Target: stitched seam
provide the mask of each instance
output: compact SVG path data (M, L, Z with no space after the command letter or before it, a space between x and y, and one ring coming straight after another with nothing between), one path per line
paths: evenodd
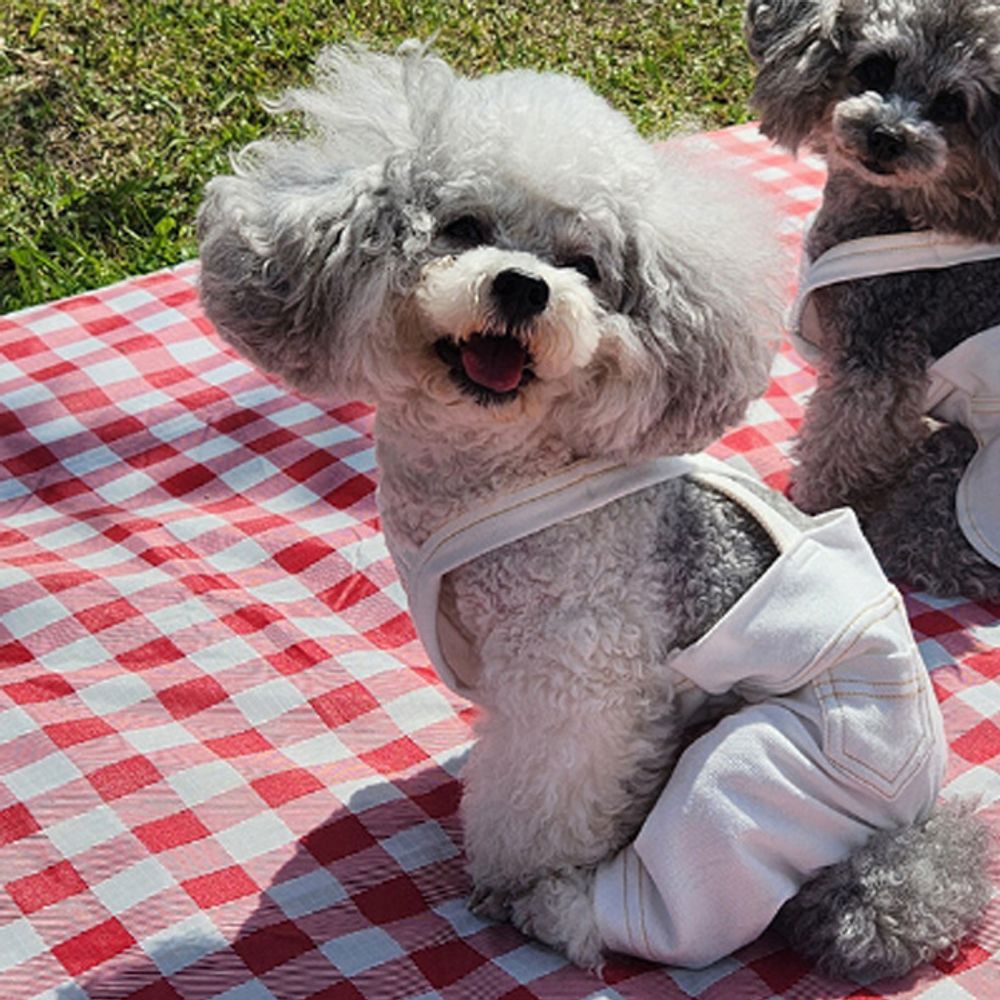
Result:
M915 757L926 749L930 741L927 702L927 685L913 663L909 680L894 682L882 681L863 682L839 679L828 675L814 685L814 693L823 713L824 729L824 743L832 748L823 753L831 763L867 786L881 792L876 786L833 755L839 754L880 778L891 788L897 787L912 766ZM921 709L917 723L916 737L910 753L900 764L893 775L883 773L865 758L852 753L846 746L843 724L835 726L836 718L825 711L824 706L830 705L845 708L842 697L863 697L867 694L874 701L912 700L916 698ZM906 685L909 690L893 694L863 690L868 685L897 686ZM843 683L860 685L860 689L844 692ZM910 643L910 656L920 656L914 645Z
M627 939L630 944L635 940L632 925L631 915L629 903L629 854L626 852L622 869L622 907L625 923L625 934Z
M858 634L847 648L841 652L839 659L843 659L872 627L889 617L898 608L898 598L895 592L887 591L858 611L822 649L804 666L788 677L785 683L795 683L808 675L811 669L834 649L864 616L876 610L888 600L893 605L883 614L871 621L865 629ZM818 681L824 680L821 675Z
M439 540L433 549L428 551L421 561L422 565L435 556L443 547L457 537L470 530L513 511L521 509L538 501L548 499L591 479L597 478L608 472L615 471L625 467L623 463L618 465L584 474L569 482L552 488L533 497L524 499L508 507L483 515L479 518L453 531Z
M644 883L642 865L637 853L635 855L638 874L637 873L639 905L639 917L643 940L646 950L646 955L652 955L653 951L650 943L646 921L646 912L644 896Z

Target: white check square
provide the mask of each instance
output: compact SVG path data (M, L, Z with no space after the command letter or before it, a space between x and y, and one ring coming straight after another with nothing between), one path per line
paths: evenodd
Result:
M259 815L243 821L215 834L215 838L237 862L243 862L276 849L285 847L295 841L296 837L280 818L274 812L266 811Z
M93 892L110 912L116 915L120 915L137 904L174 885L175 881L171 874L153 857L144 860L111 877L91 886Z
M81 772L71 760L62 751L57 751L4 775L1 780L17 800L24 802L63 786L81 777Z
M112 809L104 803L91 810L48 827L46 833L49 840L57 847L64 857L69 858L122 834L127 829Z

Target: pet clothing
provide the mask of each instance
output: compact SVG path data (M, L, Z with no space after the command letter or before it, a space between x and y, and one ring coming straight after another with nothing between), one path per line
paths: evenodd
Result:
M682 721L694 720L715 701L734 698L741 705L687 747L633 843L597 869L594 887L595 914L605 946L651 960L701 968L755 939L798 888L822 867L840 861L878 829L907 825L928 814L942 781L946 749L940 712L897 591L884 577L850 510L840 509L815 518L783 513L777 500L750 479L705 456L685 456L626 466L607 461L583 463L553 478L484 505L439 530L399 566L417 630L443 682L474 700L478 665L470 643L438 610L439 583L445 573L485 552L659 482L687 474L739 504L768 531L779 553L775 561L701 640L665 655L664 670L672 673Z
M963 474L956 495L956 516L968 543L987 560L1000 568L1000 449L1000 325L971 336L931 364L925 413L938 420L964 426L975 436L979 448ZM908 271L939 269L1000 257L1000 245L971 243L930 231L866 237L838 244L805 266L789 325L794 344L805 359L816 364L823 358L823 330L812 294L815 289L842 282Z

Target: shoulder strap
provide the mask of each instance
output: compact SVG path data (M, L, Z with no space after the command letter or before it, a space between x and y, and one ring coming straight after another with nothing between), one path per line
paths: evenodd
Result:
M789 320L789 328L806 360L814 360L820 346L809 340L803 328L803 318L810 296L816 289L847 281L913 271L943 269L964 264L1000 258L1000 245L970 242L957 237L928 230L919 232L887 234L856 239L836 245L808 264L803 273Z
M788 550L802 534L802 529L789 518L785 516L777 506L769 502L755 490L748 485L746 478L731 470L727 469L722 472L711 470L699 471L694 478L721 493L742 508L761 525L768 534L780 553ZM817 519L813 517L809 520L814 523Z
M664 481L707 470L726 470L724 463L704 455L663 457L635 465L605 460L580 462L554 477L484 503L442 527L425 541L406 567L407 585L411 616L427 652L443 681L455 690L468 695L476 665L469 661L468 641L439 613L438 602L443 575L485 554L581 514L593 511L615 500Z

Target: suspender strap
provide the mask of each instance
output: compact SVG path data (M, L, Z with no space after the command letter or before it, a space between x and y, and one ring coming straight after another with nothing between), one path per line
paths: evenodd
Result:
M636 465L627 465L608 460L581 462L558 475L478 506L435 532L400 569L405 573L412 617L430 659L448 687L468 695L479 667L467 636L440 611L439 602L441 579L449 572L481 556L550 527L667 480L689 475L726 494L760 521L781 551L789 546L799 530L749 487L740 484L741 475L721 462L706 455L663 457Z
M836 245L808 264L804 271L788 325L802 353L809 360L815 360L819 347L803 330L803 318L811 293L817 289L848 281L914 271L944 269L959 265L1000 258L1000 245L969 242L960 238L929 230L920 232L888 234L857 239Z

